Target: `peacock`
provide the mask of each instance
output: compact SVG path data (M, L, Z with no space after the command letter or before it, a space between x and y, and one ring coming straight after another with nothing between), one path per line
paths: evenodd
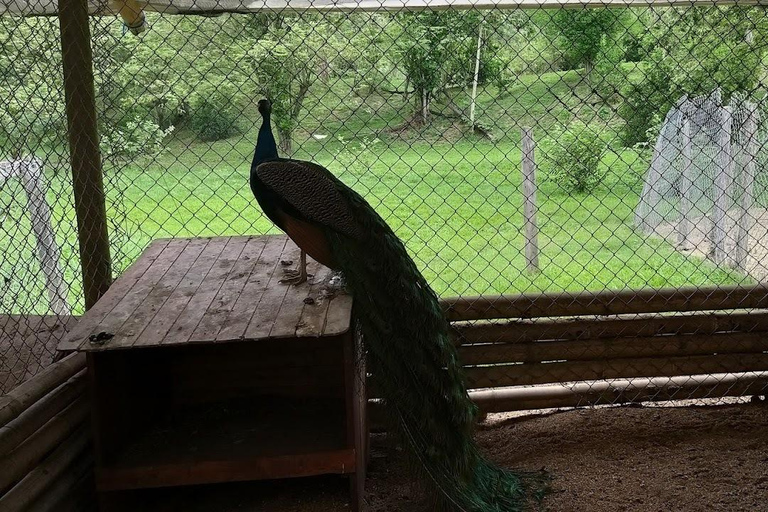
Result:
M457 352L448 335L448 324L437 297L408 254L402 242L363 197L344 184L325 168L315 163L279 157L270 123L271 105L267 99L257 103L263 119L259 132L250 177L252 191L265 214L305 252L324 265L342 272L346 285L353 295L371 370L377 380L395 431L406 446L412 464L435 500L434 509L467 512L507 512L525 510L534 473L516 473L496 467L482 456L473 438L477 409L468 394ZM303 259L297 273L306 275Z

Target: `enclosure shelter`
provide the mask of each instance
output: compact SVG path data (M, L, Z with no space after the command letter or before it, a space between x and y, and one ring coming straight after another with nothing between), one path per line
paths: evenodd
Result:
M701 416L729 418L758 417L768 389L768 180L767 170L768 24L764 2L588 1L256 1L10 1L0 6L0 292L0 458L0 510L57 510L92 503L94 455L85 356L72 350L130 358L135 349L110 350L110 334L127 333L166 354L181 324L192 331L249 329L244 319L287 298L297 307L273 312L296 337L320 325L298 323L318 286L313 280L300 289L271 286L267 301L234 299L226 282L203 277L228 275L226 250L159 259L158 281L176 285L146 289L131 267L163 239L201 247L205 240L281 236L256 205L247 183L259 122L256 101L271 98L280 154L322 164L364 197L397 234L442 303L474 399L485 414L578 408L586 423L594 409L641 403L656 419L680 405L723 406ZM191 359L160 358L154 376L162 381L164 367L183 373L206 360L194 351L220 350L217 337L184 340ZM312 376L343 363L314 360L300 349L289 395L308 394ZM121 407L175 406L196 397L199 383L190 377L171 393ZM367 377L367 408L373 430L386 428L375 372ZM386 499L398 492L377 486L374 456L367 502L375 511L398 508ZM254 261L233 275L234 284L259 281ZM716 495L723 509L750 508L736 495ZM127 309L114 310L117 289L133 290ZM654 508L685 510L680 495ZM231 360L215 368L224 383ZM87 324L89 311L102 312L99 322ZM237 392L222 385L211 395ZM660 419L638 423L651 430Z

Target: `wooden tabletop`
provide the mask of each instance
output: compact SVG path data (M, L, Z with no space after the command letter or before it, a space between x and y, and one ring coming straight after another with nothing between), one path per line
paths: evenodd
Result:
M154 241L124 274L119 277L105 294L58 346L59 350L94 351L142 347L299 337L318 337L342 334L350 328L352 298L343 291L329 285L332 271L308 258L308 272L315 276L299 287L280 284L284 268L294 268L299 259L299 249L284 234L266 236L162 239ZM91 341L90 336L107 333L106 339Z

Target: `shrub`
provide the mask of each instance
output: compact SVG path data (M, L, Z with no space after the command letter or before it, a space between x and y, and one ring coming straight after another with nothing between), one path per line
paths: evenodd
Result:
M229 95L219 92L212 92L208 94L202 94L194 101L190 119L190 126L200 140L207 142L221 140L242 133L239 119L241 114L235 106L237 102Z
M577 120L571 122L567 128L548 141L549 150L546 155L549 162L548 179L556 183L565 190L569 192L587 193L592 191L603 182L606 172L600 169L600 161L606 150L606 144L600 134L600 129Z

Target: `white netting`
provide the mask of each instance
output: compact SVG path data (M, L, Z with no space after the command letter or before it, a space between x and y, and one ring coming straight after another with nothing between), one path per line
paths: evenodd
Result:
M682 97L666 116L655 145L650 167L646 175L643 189L635 214L635 224L641 231L669 238L682 250L699 252L719 263L738 268L760 279L768 275L768 235L764 227L768 221L765 199L765 154L758 105L737 94L733 95L729 105L723 105L720 90L709 95L691 98Z

